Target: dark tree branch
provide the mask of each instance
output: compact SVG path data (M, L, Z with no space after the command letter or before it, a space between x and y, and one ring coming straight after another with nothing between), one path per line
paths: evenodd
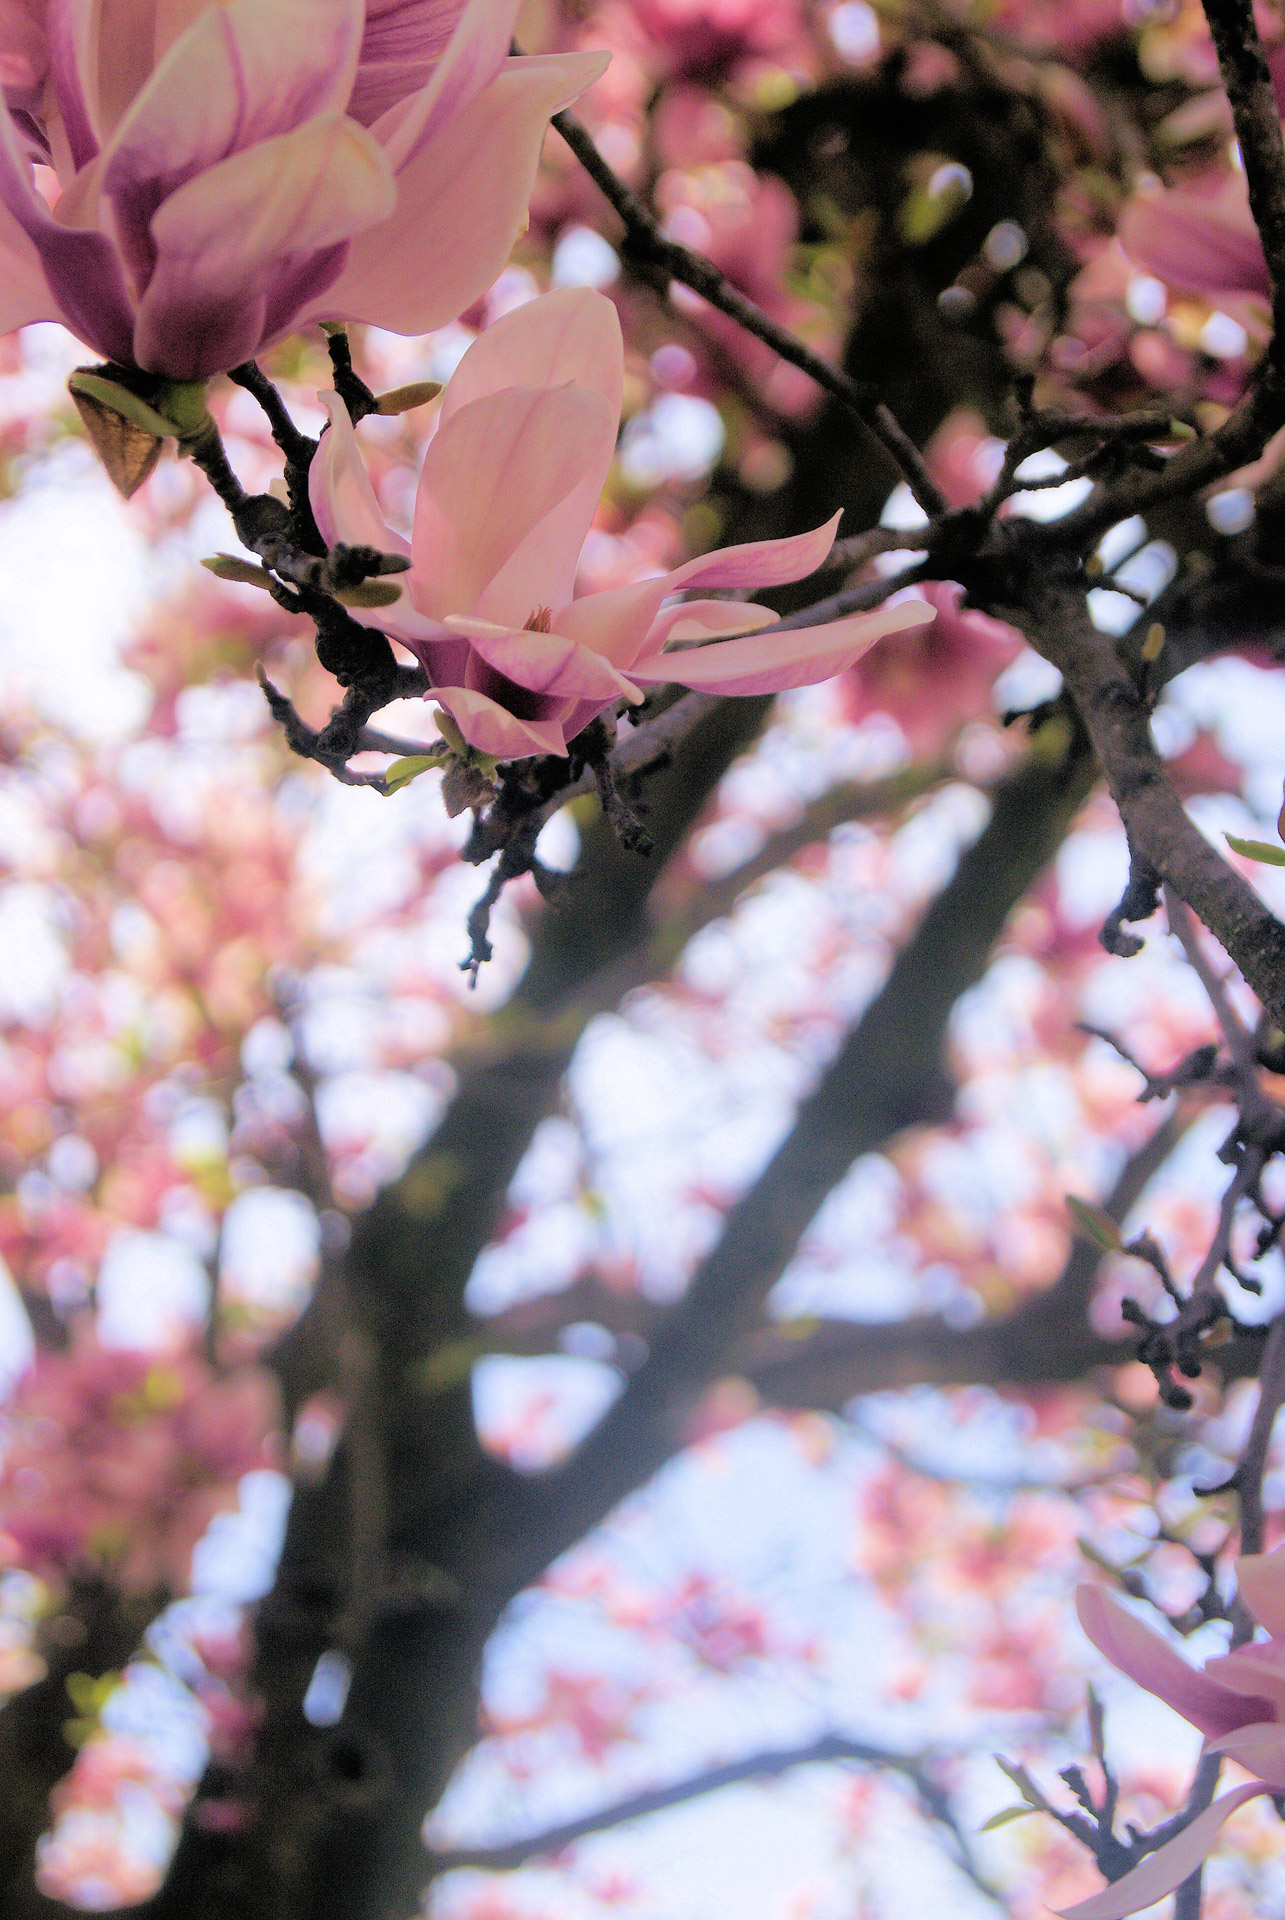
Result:
M649 1477L679 1443L682 1414L753 1331L765 1301L821 1204L861 1154L876 1149L909 1125L946 1117L951 1101L941 1057L947 1019L958 996L981 976L1005 919L1056 849L1090 786L1093 774L1085 742L1055 721L1026 762L997 787L992 818L900 954L883 989L850 1031L820 1084L799 1107L794 1128L759 1179L728 1216L721 1239L653 1340L650 1357L620 1399L565 1468L516 1493L514 1578L520 1585L608 1512L621 1497Z
M808 1765L855 1764L901 1774L913 1788L924 1814L950 1832L960 1865L980 1891L997 1900L994 1889L983 1878L946 1794L933 1777L933 1756L901 1753L839 1734L827 1734L795 1747L763 1752L707 1769L670 1786L645 1791L538 1834L492 1845L444 1849L434 1856L438 1874L468 1867L498 1872L515 1870L538 1856L557 1854L580 1840L739 1784L779 1778L783 1774Z
M1088 730L1135 853L1146 860L1197 914L1226 950L1273 1018L1285 1026L1285 927L1188 819L1151 736L1147 704L1112 640L1092 626L1081 589L1070 580L1047 579L1032 608L1013 608L1006 611L1061 674Z
M802 371L863 421L900 467L915 498L930 517L945 511L946 503L914 445L870 384L856 380L813 352L736 289L708 259L669 239L644 203L622 182L602 157L587 130L567 111L555 116L552 122L625 225L626 235L621 251L626 263L665 286L673 278L686 285Z
M1099 1365L1117 1365L1133 1357L1136 1342L1128 1336L1113 1339L1095 1333L1088 1318L1093 1291L1104 1253L1098 1244L1078 1235L1073 1239L1063 1271L1053 1285L1004 1316L961 1330L936 1315L918 1315L893 1324L830 1323L806 1341L787 1341L768 1331L756 1337L738 1359L746 1375L769 1403L786 1408L810 1408L840 1412L859 1395L918 1384L949 1386L981 1381L1019 1386L1078 1380ZM1125 1164L1102 1210L1121 1225L1192 1123L1197 1108L1179 1105Z
M1251 210L1261 238L1271 281L1274 338L1271 351L1276 359L1285 345L1285 146L1282 142L1280 110L1256 24L1252 0L1203 0L1205 14L1218 56L1220 73L1231 108L1245 174Z

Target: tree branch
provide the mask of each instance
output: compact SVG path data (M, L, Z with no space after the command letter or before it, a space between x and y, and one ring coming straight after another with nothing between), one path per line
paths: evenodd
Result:
M1006 917L1054 852L1092 783L1088 746L1060 722L1048 728L1027 760L996 789L993 816L896 961L886 984L849 1033L817 1088L801 1105L792 1131L755 1184L727 1217L721 1238L653 1339L650 1356L620 1399L565 1467L515 1492L519 1510L531 1508L513 1527L515 1552L525 1556L516 1577L523 1584L661 1465L679 1442L682 1413L755 1328L761 1308L820 1206L860 1154L874 1150L909 1125L944 1117L951 1103L941 1053L949 1014L960 994L981 976Z
M1151 736L1148 707L1112 640L1092 626L1081 589L1072 582L1049 579L1032 609L1012 608L1005 611L1061 674L1088 730L1132 846L1195 911L1225 949L1277 1023L1285 1026L1285 928L1240 875L1228 864L1188 818Z
M1273 342L1269 351L1278 359L1285 340L1285 146L1282 142L1280 110L1255 20L1252 0L1203 0L1204 10L1217 53L1221 77L1232 111L1252 211L1262 242L1272 286Z
M1018 1386L1075 1381L1099 1365L1117 1365L1133 1357L1136 1337L1109 1338L1095 1333L1088 1317L1094 1286L1104 1255L1097 1243L1076 1235L1058 1280L1007 1315L964 1328L952 1326L938 1315L918 1315L897 1323L830 1323L806 1341L788 1341L767 1331L741 1356L744 1372L769 1404L785 1407L840 1411L856 1396L918 1384L945 1386L985 1382ZM1102 1208L1121 1225L1190 1126L1199 1108L1178 1103L1149 1139L1128 1158ZM1242 1369L1257 1362L1258 1347L1242 1357ZM1218 1359L1227 1361L1232 1349L1223 1348Z
M642 1792L538 1834L499 1844L445 1849L435 1853L435 1866L438 1874L464 1868L511 1872L539 1856L555 1854L585 1838L742 1783L773 1779L807 1765L852 1763L901 1773L913 1788L925 1814L951 1832L961 1866L982 1892L997 1900L995 1891L980 1874L963 1829L953 1814L947 1795L932 1777L931 1756L906 1754L831 1732L791 1748L770 1750L707 1769L669 1786Z
M858 381L817 355L735 288L709 260L667 237L648 208L612 170L581 123L566 111L555 115L552 123L626 226L621 252L626 264L653 280L677 279L769 346L783 359L801 369L834 398L858 416L896 461L917 501L930 517L945 512L946 501L929 474L917 449L869 383Z

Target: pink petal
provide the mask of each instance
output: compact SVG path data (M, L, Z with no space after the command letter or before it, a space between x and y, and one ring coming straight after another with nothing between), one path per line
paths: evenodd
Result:
M1285 1641L1269 1640L1249 1643L1228 1654L1215 1657L1206 1662L1205 1675L1217 1684L1249 1698L1255 1709L1253 1719L1271 1721L1285 1718Z
M0 206L0 334L35 321L61 321L63 316L50 290L37 255L27 236L13 219L7 208Z
M347 111L364 125L370 126L385 112L411 94L420 92L427 86L460 21L465 0L368 0L359 68Z
M1268 1791L1264 1786L1254 1781L1233 1790L1208 1807L1182 1833L1104 1891L1062 1911L1062 1920L1120 1920L1149 1906L1180 1886L1204 1861L1226 1820L1249 1800Z
M96 157L100 143L96 118L97 93L96 76L90 74L91 62L96 61L96 46L91 48L91 35L96 41L97 9L86 0L49 0L45 10L51 84L67 144L71 166L78 170Z
M414 65L430 57L433 63L417 91L394 101L373 124L394 168L400 168L424 143L438 134L488 87L506 64L522 0L464 0L449 9L455 16L448 40L440 43L441 11L430 3L396 8L397 31L384 27L369 31L362 51L363 64L393 51L400 64L399 87L414 77ZM354 109L361 118L387 93L387 73L367 64L359 80ZM429 31L417 50L416 40L425 27ZM429 56L427 49L437 42L441 51Z
M1207 1744L1205 1752L1221 1754L1265 1782L1273 1792L1285 1791L1285 1727L1271 1722L1246 1726Z
M0 233L11 242L7 251L29 263L15 290L12 311L23 313L33 301L43 305L32 275L32 256L24 251L19 233L29 241L59 318L83 340L106 357L128 362L132 357L133 316L117 254L109 238L94 225L78 226L67 224L67 213L75 210L68 194L62 220L54 216L33 185L30 165L20 149L11 115L0 111ZM25 319L55 316L26 311ZM92 203L92 190L84 196Z
M695 600L662 609L653 622L646 638L648 653L660 652L668 642L702 640L749 633L777 623L779 616L770 609L752 603Z
M614 441L615 421L601 395L567 385L551 390L512 387L471 403L440 428L428 446L417 495L412 542L416 606L433 618L473 612L497 624L522 627L538 609L559 607L569 598L579 551L596 505Z
M1092 1643L1110 1662L1144 1688L1165 1701L1210 1739L1263 1718L1267 1702L1253 1702L1188 1665L1172 1648L1103 1588L1086 1584L1077 1589L1076 1604L1081 1626Z
M665 575L583 596L563 607L556 614L558 630L612 661L617 666L631 671L631 662L643 651L665 596L674 590L672 575Z
M637 704L644 697L637 688L598 654L558 634L505 628L477 619L450 617L443 623L452 631L466 636L484 661L516 684L531 691L568 698L613 702L623 697Z
M353 545L367 544L385 550L409 555L409 543L389 528L384 520L357 445L356 436L346 407L335 392L325 391L318 395L329 416L330 426L322 435L309 473L309 497L317 527L328 546L340 541Z
M670 591L686 588L756 589L793 582L814 572L829 555L841 517L839 512L820 528L796 536L745 544L713 551L689 561L669 575Z
M628 668L632 677L643 683L667 682L718 694L740 696L767 694L816 683L845 670L875 642L890 633L930 623L936 612L923 601L909 601L814 628L771 632L726 641L685 652L652 655Z
M73 54L84 97L86 113L100 145L104 143L153 68L161 47L163 29L155 0L62 0L69 49ZM171 38L188 27L201 9L193 4L185 10L173 5L165 8L165 26Z
M441 401L439 421L442 425L466 404L511 386L556 387L571 383L601 394L619 420L623 386L623 344L617 311L609 298L588 288L557 289L527 303L492 323L469 347L448 382Z
M1285 1640L1285 1546L1269 1554L1241 1556L1235 1564L1240 1595L1256 1620L1271 1634Z
M155 259L149 224L159 204L180 185L246 148L299 127L318 114L343 110L355 71L364 13L362 0L291 0L288 20L261 0L229 0L209 8L171 45L124 116L108 148L104 185L116 208L121 232L141 292Z
M470 689L455 687L434 687L428 697L440 704L455 720L466 740L479 751L500 760L528 757L538 753L565 754L566 746L562 728L557 721L535 722L520 720L485 695Z
M254 353L268 335L284 331L294 316L268 304L280 285L304 268L304 278L319 254L338 273L347 236L384 218L396 192L377 143L351 119L332 114L319 116L297 130L261 142L197 176L166 199L152 220L158 262L139 309L135 346L136 363L177 378L198 378L227 368Z
M1178 191L1140 197L1127 205L1119 228L1120 241L1133 259L1176 291L1191 294L1249 293L1266 297L1270 292L1270 282L1259 237L1250 212L1243 179L1239 177L1217 196Z
M427 332L456 318L497 276L524 225L545 129L551 115L574 100L604 70L606 55L570 54L509 61L489 87L416 153L397 175L397 207L391 217L353 242L344 271L325 296L312 302L303 317L362 321L404 334Z

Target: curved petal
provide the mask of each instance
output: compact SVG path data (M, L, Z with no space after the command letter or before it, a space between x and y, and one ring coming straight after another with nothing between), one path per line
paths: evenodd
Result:
M669 591L700 588L745 590L774 586L802 579L820 567L830 552L842 513L838 512L827 522L810 532L781 539L754 542L712 551L688 562L669 574Z
M1285 1790L1285 1727L1275 1723L1263 1723L1244 1727L1207 1744L1205 1752L1221 1754L1265 1782L1273 1793Z
M600 652L628 672L644 649L657 652L664 638L650 639L663 601L673 593L698 587L744 590L786 583L804 577L821 565L829 553L841 515L837 513L821 527L801 535L721 549L697 557L666 574L582 598L558 615L559 630Z
M48 285L36 250L6 207L0 206L0 334L36 321L60 321L64 317Z
M1162 1699L1209 1738L1215 1738L1267 1716L1271 1709L1266 1701L1252 1701L1188 1665L1166 1642L1140 1621L1104 1588L1085 1584L1077 1589L1076 1606L1082 1628L1095 1647L1114 1665L1140 1685Z
M288 18L259 0L224 0L224 4L208 7L168 49L122 119L108 147L104 187L116 208L122 240L141 292L156 257L149 226L158 205L184 183L242 150L298 127L321 113L343 111L355 72L364 16L363 0L291 0Z
M1248 1643L1225 1655L1214 1657L1206 1662L1205 1673L1207 1678L1243 1697L1248 1696L1255 1709L1253 1718L1266 1721L1285 1720L1285 1641L1269 1640Z
M539 722L520 720L482 693L467 688L435 686L426 697L439 703L456 722L467 742L478 750L500 760L529 757L534 754L565 754L566 746L561 725L556 721Z
M716 694L742 696L775 693L829 679L848 667L884 635L930 623L936 612L925 602L909 601L813 628L770 632L734 639L683 652L651 655L629 667L631 676L643 683L667 682Z
M98 94L90 70L97 51L98 6L91 0L48 0L45 16L51 86L67 145L67 157L76 171L90 163L100 150L96 111Z
M1201 1864L1213 1846L1225 1821L1249 1800L1269 1790L1254 1781L1233 1790L1202 1812L1182 1833L1104 1891L1062 1911L1062 1920L1120 1920L1149 1906L1180 1886Z
M2 225L13 240L12 253L29 261L24 283L17 288L13 311L22 312L39 297L31 273L31 255L24 255L18 232L28 240L56 310L53 314L25 311L25 319L60 317L75 334L106 357L127 363L132 359L133 314L118 256L109 238L94 225L74 226L55 218L33 185L30 165L20 149L11 115L0 111L0 203L9 217Z
M385 550L409 555L409 543L385 523L358 448L356 436L347 408L335 391L323 391L317 396L329 415L330 426L322 435L309 471L309 499L317 526L328 546L340 541L353 545L367 544Z
M478 400L455 414L429 443L418 489L413 530L414 596L419 610L435 618L475 612L493 622L521 627L538 609L558 607L569 598L580 547L594 511L614 440L615 422L602 396L568 385L551 390L512 387Z
M301 128L259 143L202 173L169 196L151 221L157 249L156 267L140 305L135 344L137 364L180 378L199 378L234 365L256 352L265 331L268 295L274 284L309 263L309 256L329 253L329 265L339 274L346 237L384 217L396 191L378 146L364 130L340 114L320 115Z
M354 241L344 270L328 293L310 304L304 317L362 321L404 334L425 333L454 319L495 280L524 224L544 133L550 116L572 102L604 69L606 55L570 54L509 61L491 85L416 153L397 175L397 206L392 216Z
M702 641L750 633L776 624L780 617L770 609L749 602L696 600L661 609L646 637L647 653L659 653L670 642Z
M1271 1634L1285 1640L1285 1546L1269 1554L1245 1555L1236 1560L1236 1572L1240 1596L1256 1620Z
M665 596L674 590L671 575L663 575L586 595L563 607L557 614L558 630L628 671L634 659L643 652Z
M396 0L393 6L367 8L370 14L351 111L367 125L373 122L394 166L399 166L490 84L508 57L522 0L421 0Z
M641 691L598 654L557 633L506 628L473 618L449 617L444 623L452 632L466 636L484 661L514 683L531 691L566 698L611 702L624 698L637 705L643 698Z
M463 356L447 384L441 400L438 423L443 425L462 407L493 392L515 386L552 388L571 383L601 394L619 420L623 390L623 343L618 315L612 302L600 293L584 288L563 288L545 294L503 316L479 335Z
M1249 293L1265 297L1270 294L1270 280L1260 238L1253 220L1243 179L1238 176L1222 193L1207 196L1179 190L1137 198L1125 209L1118 232L1122 244L1132 258L1174 290L1189 294Z

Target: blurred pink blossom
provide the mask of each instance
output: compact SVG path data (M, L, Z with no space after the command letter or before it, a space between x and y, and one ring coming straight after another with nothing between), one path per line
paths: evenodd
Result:
M41 1352L5 1411L6 1445L0 1477L0 1556L53 1580L90 1571L106 1573L128 1591L181 1590L187 1581L191 1551L215 1512L236 1505L238 1478L272 1460L277 1407L269 1376L251 1367L219 1379L196 1357L103 1348L84 1340L66 1352Z
M1143 268L1176 292L1211 296L1246 295L1265 301L1270 296L1270 282L1259 236L1251 214L1243 176L1229 173L1168 191L1136 195L1126 207L1120 223L1120 239L1127 253Z
M808 534L714 551L649 580L572 599L576 565L612 461L622 400L623 354L619 323L611 301L587 289L564 289L531 302L498 321L471 346L448 384L421 475L410 543L388 530L366 474L346 410L334 394L323 396L332 420L310 473L312 506L324 538L389 547L413 560L395 606L359 617L410 647L431 674L432 694L473 748L500 759L567 751L567 745L594 717L624 700L637 703L646 685L669 682L714 693L751 695L813 683L839 673L885 634L925 625L934 614L922 599L791 632L755 634L776 616L753 603L701 600L664 607L666 599L686 588L751 589L803 578L821 565L830 550L839 516ZM669 654L667 642L719 642Z
M699 69L745 55L769 53L787 45L797 33L802 11L798 0L633 0L634 11L645 32L678 63Z
M546 122L604 70L605 54L507 57L519 0L236 0L205 7L142 0L128 32L101 19L102 3L47 9L42 38L36 12L8 1L0 10L0 70L10 111L0 115L0 331L37 320L60 320L106 358L186 381L230 368L310 319L361 320L410 334L449 322L494 279L523 223ZM52 206L33 172L33 160L54 170Z

